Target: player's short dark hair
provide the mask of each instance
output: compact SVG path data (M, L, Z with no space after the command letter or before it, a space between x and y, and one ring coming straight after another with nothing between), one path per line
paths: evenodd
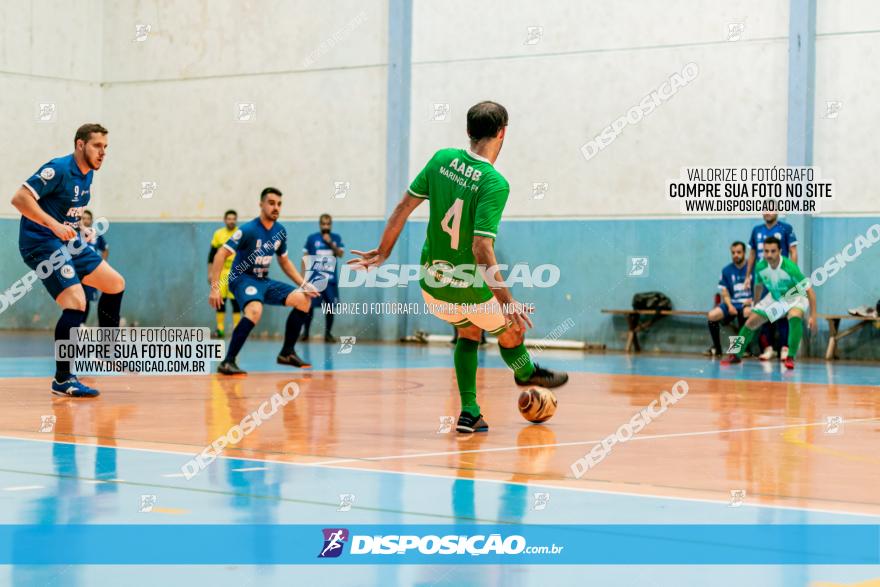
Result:
M746 244L741 241L734 241L731 245L730 247L733 248L737 246L743 247L742 248L744 252L746 248Z
M279 197L283 196L282 192L278 189L273 187L267 187L262 190L260 197L260 202L264 201L267 196L271 194L279 195Z
M330 221L332 222L332 217L331 215L327 213L322 213L319 218L319 222L325 219L325 218Z
M496 136L501 129L507 126L508 122L508 114L506 109L501 105L495 102L489 101L483 101L471 107L467 113L467 129L468 135L472 141L478 141L485 138L490 138Z
M781 249L781 244L779 239L773 236L771 236L764 239L763 244L774 244Z
M87 214L91 216L93 216L92 212L88 209L84 209L86 210L83 210L82 214Z
M75 135L74 144L79 140L83 140L86 144L90 139L91 135L95 133L104 134L108 134L108 130L98 123L87 123L78 128Z
M229 215L231 214L237 217L238 215L236 211L232 209L228 209L224 214L224 218Z

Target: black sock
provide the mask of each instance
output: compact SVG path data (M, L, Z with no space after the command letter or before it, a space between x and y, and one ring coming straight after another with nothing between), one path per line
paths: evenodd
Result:
M120 315L121 303L124 291L115 294L102 293L98 303L98 321L100 327L119 327L120 321Z
M720 322L716 321L709 321L708 326L711 336L713 345L716 351L719 356L721 354L720 329Z
M334 317L333 313L329 311L325 314L325 336L331 336Z
M282 356L286 356L294 353L296 341L301 331L302 326L308 318L308 313L302 311L294 307L289 315L286 323L286 327L283 345L280 354Z
M303 333L306 338L308 338L311 324L313 316L313 310L311 307L309 311L306 315L305 319L303 323Z
M84 311L69 309L64 309L57 323L55 330L55 341L66 341L70 340L70 329L81 326L84 321L85 315ZM71 374L69 361L56 361L56 372L55 377L56 381L63 382L67 380Z
M239 352L244 344L255 324L245 316L242 316L238 324L233 331L231 339L227 349L226 357L224 358L224 362L234 362Z

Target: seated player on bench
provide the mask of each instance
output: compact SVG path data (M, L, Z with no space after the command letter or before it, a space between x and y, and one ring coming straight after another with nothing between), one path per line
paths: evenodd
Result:
M720 325L730 323L735 317L738 321L737 325L740 329L751 313L751 293L745 284L747 265L745 255L745 244L739 240L731 244L730 250L732 262L723 268L718 286L722 300L720 304L708 312L708 325L713 345L706 354L713 357L721 356L722 352L720 337Z

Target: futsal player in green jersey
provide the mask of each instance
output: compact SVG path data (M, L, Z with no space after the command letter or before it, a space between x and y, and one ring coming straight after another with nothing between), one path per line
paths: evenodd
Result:
M509 192L509 183L493 166L502 147L508 121L507 109L495 102L485 101L475 105L467 112L467 130L470 140L470 149L449 148L438 151L418 174L389 218L378 248L368 251L351 251L360 257L347 262L359 270L378 267L388 258L410 214L426 199L429 204L429 222L420 260L424 270L420 280L423 297L434 315L454 325L459 334L454 353L455 370L462 406L456 429L464 434L489 430L476 398L477 352L483 330L497 335L502 358L514 372L515 383L520 386L535 385L548 388L559 387L568 381L568 374L542 368L533 363L523 343L525 330L532 326L528 311L515 301L497 269L494 241Z
M780 241L775 237L767 237L763 242L763 259L756 264L754 271L756 278L755 300L760 300L754 307L746 323L739 332L739 343L737 352L729 354L722 364L741 363L741 355L748 346L756 332L766 321L773 322L786 315L789 322L788 344L789 355L784 362L787 369L794 369L794 362L803 334L803 317L812 307L814 310L809 317L808 324L811 331L816 329L815 313L816 299L814 291L795 262L781 255ZM761 299L764 289L768 291L767 295Z

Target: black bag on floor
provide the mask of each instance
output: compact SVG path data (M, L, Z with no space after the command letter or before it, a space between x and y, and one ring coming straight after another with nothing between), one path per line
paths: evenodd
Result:
M672 302L666 295L661 292L643 292L634 294L632 304L634 310L652 310L656 311L667 310L672 310Z

